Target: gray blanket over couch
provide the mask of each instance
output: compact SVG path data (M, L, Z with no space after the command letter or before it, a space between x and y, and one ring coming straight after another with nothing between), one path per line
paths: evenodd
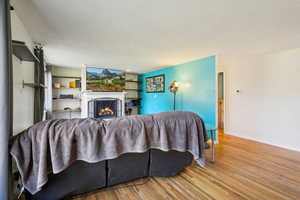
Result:
M205 163L204 152L204 143L207 139L203 122L199 116L191 112L179 111L147 115L142 115L123 117L107 121L98 119L87 118L85 119L61 119L44 121L32 126L20 134L14 139L11 150L11 154L15 159L25 187L30 192L34 194L41 190L48 180L48 174L51 172L55 174L59 173L68 167L76 160L81 160L92 163L115 158L124 153L135 152L145 152L152 148L159 149L164 151L175 150L182 152L188 151L193 154L195 160L203 167Z

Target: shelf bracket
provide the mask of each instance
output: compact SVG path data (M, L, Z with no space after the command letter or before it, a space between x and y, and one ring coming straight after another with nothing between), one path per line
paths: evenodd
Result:
M37 88L41 87L42 88L46 88L46 86L41 84L33 83L26 83L23 79L22 83L22 87L25 88L25 86L33 88Z

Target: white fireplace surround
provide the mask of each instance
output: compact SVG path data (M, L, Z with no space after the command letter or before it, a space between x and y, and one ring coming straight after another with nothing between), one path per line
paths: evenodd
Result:
M82 101L81 106L81 118L87 118L88 116L88 103L91 99L92 100L100 98L116 98L120 100L121 100L122 110L121 116L124 116L125 114L125 96L126 92L100 92L84 91L86 92L82 92L82 98L81 96Z

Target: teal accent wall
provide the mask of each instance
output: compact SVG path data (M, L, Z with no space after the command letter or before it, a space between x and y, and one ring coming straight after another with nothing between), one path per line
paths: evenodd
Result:
M140 91L141 103L140 114L151 114L160 112L173 110L173 93L169 92L168 88L171 82L175 80L179 82L179 90L176 96L176 110L185 110L194 112L201 116L205 123L211 126L216 126L216 56L211 56L206 58L201 59L182 64L177 65L150 72L139 76L141 93ZM146 78L164 73L165 77L165 93L146 93Z

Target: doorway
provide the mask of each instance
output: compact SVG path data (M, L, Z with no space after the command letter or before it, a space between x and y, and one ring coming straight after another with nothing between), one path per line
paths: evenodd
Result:
M224 72L219 72L218 75L218 125L219 133L221 133L222 135L224 128Z

